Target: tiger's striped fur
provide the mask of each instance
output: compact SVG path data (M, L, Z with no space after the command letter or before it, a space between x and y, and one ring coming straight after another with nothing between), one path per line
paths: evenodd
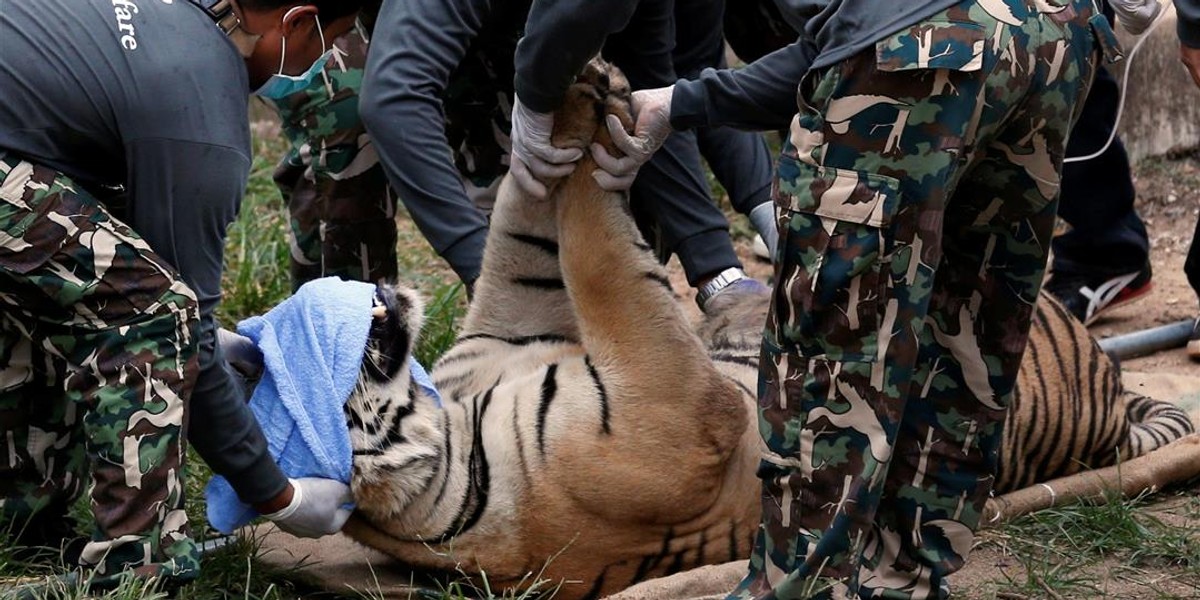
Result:
M1042 293L1035 312L1029 341L1020 369L1011 407L1006 419L996 483L997 491L1007 492L1089 469L1113 465L1122 460L1142 455L1193 432L1194 426L1186 412L1171 404L1140 395L1123 387L1118 366L1103 352L1084 326L1047 293Z
M529 585L537 575L564 584L557 598L597 598L645 579L701 565L746 558L760 515L760 483L755 475L761 444L753 417L760 333L769 297L716 298L698 335L682 311L663 270L638 235L621 196L600 191L589 174L595 167L588 156L545 202L523 197L509 180L502 184L476 293L457 342L431 371L446 406L440 410L401 371L420 328L421 306L412 290L382 288L389 317L374 328L361 382L347 405L355 457L352 485L359 508L345 532L415 568L486 576L492 588ZM1127 457L1191 430L1185 415L1163 404L1122 394L1115 367L1060 307L1043 299L1008 427L999 480L1002 490L1113 460L1116 447ZM610 111L628 121L628 85L608 67L594 61L557 117L556 144L581 146L606 134L595 126Z

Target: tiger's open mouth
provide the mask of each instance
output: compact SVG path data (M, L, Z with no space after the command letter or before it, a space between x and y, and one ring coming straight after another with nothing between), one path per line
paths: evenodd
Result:
M363 361L364 373L371 379L377 382L386 382L392 380L400 370L405 365L411 342L407 319L412 306L407 297L398 293L390 286L379 284L372 301L372 322L369 331Z

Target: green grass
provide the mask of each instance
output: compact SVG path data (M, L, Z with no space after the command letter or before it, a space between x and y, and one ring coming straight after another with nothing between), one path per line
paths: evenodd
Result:
M996 597L1063 598L1106 598L1105 582L1115 578L1146 582L1146 598L1200 597L1200 528L1194 526L1200 507L1195 498L1187 499L1183 507L1186 524L1169 523L1147 510L1146 497L1127 499L1111 496L1104 501L1069 505L1048 509L1020 518L1001 529L983 534L983 544L997 546L1016 561L1017 569L1000 569L1004 581L998 585ZM1191 590L1184 596L1158 589L1164 572L1170 574L1169 580L1175 590L1182 588Z
M226 328L232 328L239 320L266 312L290 294L289 249L286 235L288 222L281 196L271 179L273 164L266 156L272 156L260 152L254 159L247 191L238 219L228 230L225 254L225 268L222 280L223 299L217 313L218 319Z

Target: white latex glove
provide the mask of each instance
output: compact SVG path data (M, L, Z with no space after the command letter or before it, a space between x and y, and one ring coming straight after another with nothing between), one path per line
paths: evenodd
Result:
M575 161L582 157L583 151L578 148L556 148L551 142L554 120L553 114L536 112L526 108L517 97L514 102L512 117L511 142L512 146L510 173L523 191L539 199L547 197L546 183L570 174L575 168Z
M335 480L314 478L288 479L293 488L293 497L288 506L278 512L262 515L284 531L298 537L316 538L339 532L351 514L351 509L343 506L353 501L350 486Z
M226 361L244 378L251 380L256 380L261 377L264 369L264 357L253 340L236 332L222 328L218 328L217 337Z
M1150 26L1158 15L1162 8L1159 0L1108 0L1115 13L1117 20L1128 32L1134 35L1140 35Z
M609 191L625 191L630 188L640 168L660 148L672 131L670 124L670 109L674 86L636 91L632 93L632 107L635 117L634 135L628 134L616 116L608 115L606 122L614 144L625 156L616 159L597 143L591 146L593 158L599 167L592 175L602 189Z

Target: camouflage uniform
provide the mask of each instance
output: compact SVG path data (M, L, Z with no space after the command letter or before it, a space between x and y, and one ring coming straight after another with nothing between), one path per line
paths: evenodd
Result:
M291 148L275 170L274 178L288 206L290 217L291 270L294 289L312 279L331 275L361 281L395 280L397 276L396 200L358 113L359 95L369 42L366 30L361 24L333 41L334 52L323 72L310 87L272 104L278 111Z
M774 194L781 217L775 295L765 334L760 376L759 427L768 449L760 465L764 513L747 576L731 598L946 598L946 577L964 564L991 487L1001 429L1043 274L1053 226L1065 140L1097 65L1096 42L1103 38L1111 53L1116 45L1091 0L1066 0L1064 7L1044 0L968 0L884 38L873 47L829 68L807 74L800 87L800 107L780 158Z
M0 154L0 441L0 520L17 531L28 518L59 518L80 494L90 475L95 530L81 557L82 566L95 567L96 584L110 583L126 569L143 576L166 576L178 581L193 578L199 570L198 555L183 508L185 400L190 394L198 370L196 336L199 314L195 295L145 241L62 173Z

